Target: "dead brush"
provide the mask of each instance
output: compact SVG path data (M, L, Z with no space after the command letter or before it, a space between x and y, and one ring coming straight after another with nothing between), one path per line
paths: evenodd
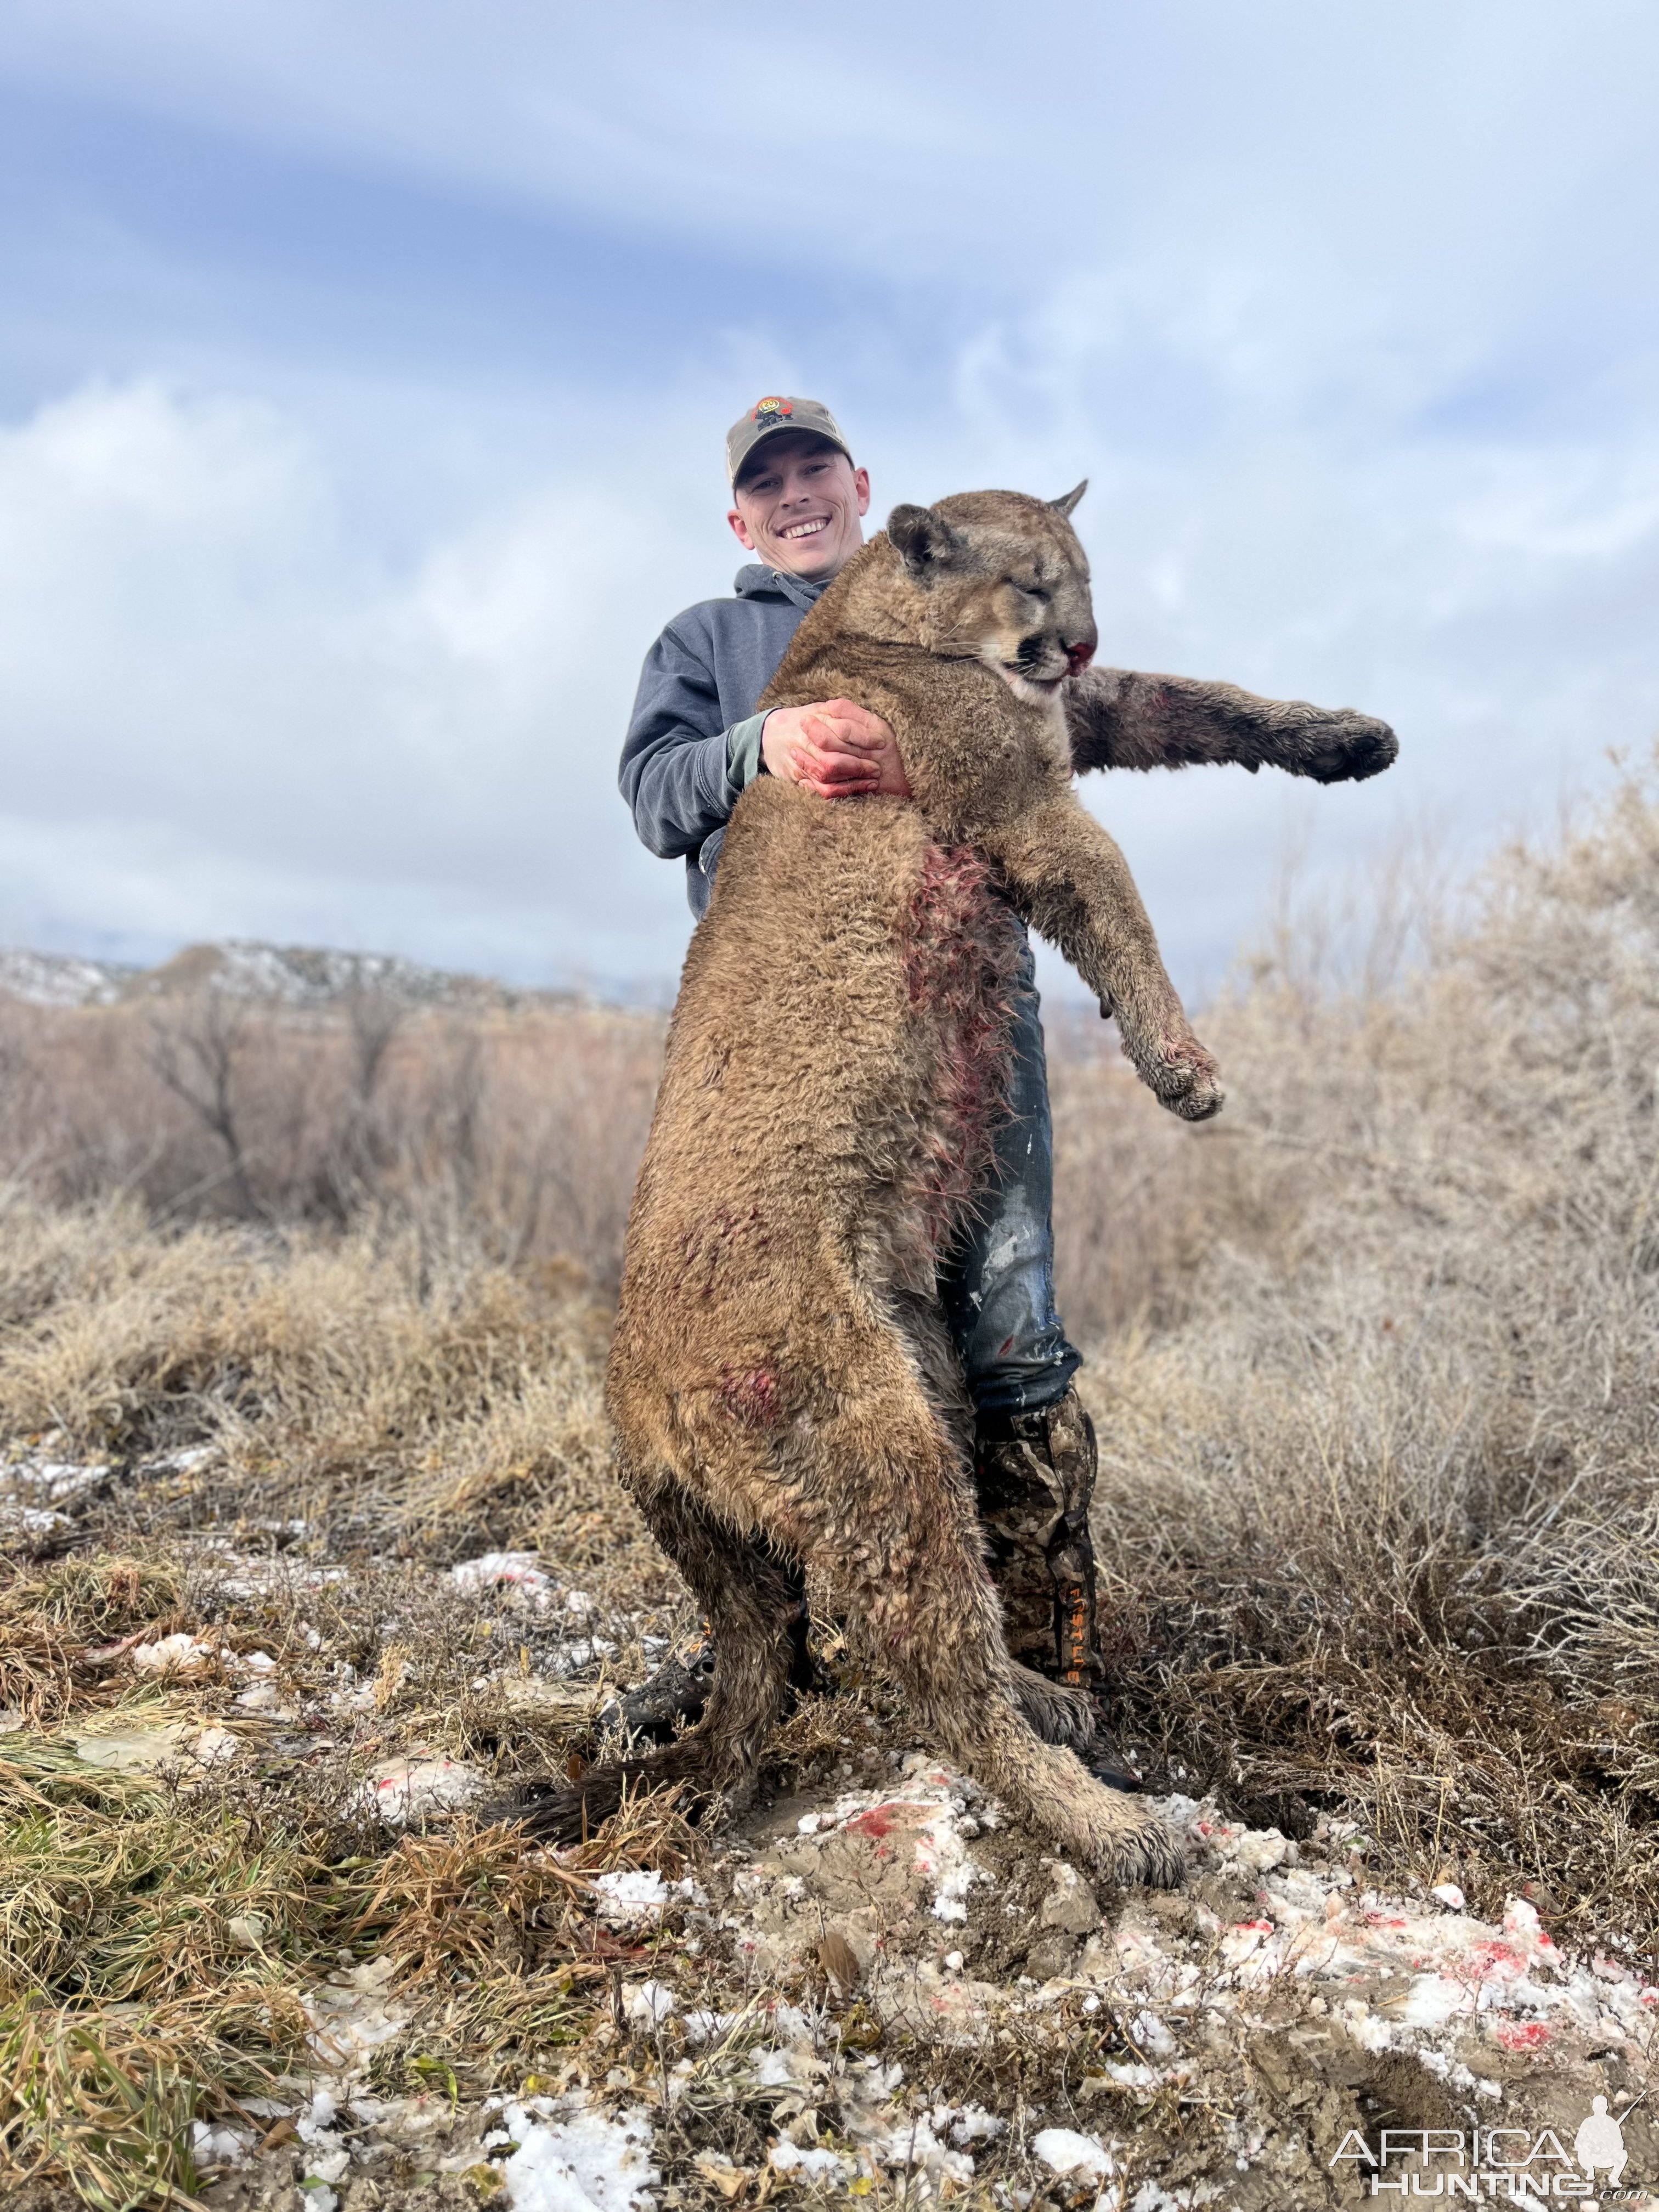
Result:
M381 2079L419 2059L440 2059L480 2087L520 2077L526 2063L545 2063L549 2053L584 2040L611 2015L618 1960L635 1960L639 1942L614 1936L597 1922L594 1875L627 1869L653 1870L677 1880L704 1847L663 1796L629 1804L586 1847L558 1855L527 1850L519 1829L461 1820L445 1834L404 1837L374 1871L373 1891L349 1935L356 1944L381 1949L398 1962L395 1987L412 2014L410 2033L380 2066Z
M606 2030L612 2008L604 1972L581 1962L522 1972L498 1962L485 1968L465 1986L434 1979L410 1991L410 2017L407 2031L374 2053L368 2069L369 2084L381 2093L418 2094L441 2080L456 2099L463 2083L471 2095L501 2087L535 2094L540 2070L556 2066Z
M53 1210L91 1205L131 1192L150 1217L176 1224L222 1219L333 1231L369 1217L417 1238L429 1264L445 1266L460 1251L550 1279L562 1271L610 1293L620 1261L622 1231L659 1064L663 1022L655 1015L544 1003L422 1010L368 993L328 1009L298 1009L188 987L137 1006L56 1010L0 1001L0 1176L16 1176ZM31 1270L0 1262L0 1316L28 1298Z
M1505 855L1451 916L1423 932L1411 972L1309 960L1319 931L1288 926L1208 1028L1235 1083L1227 1124L1198 1134L1183 1194L1219 1231L1164 1329L1126 1331L1085 1379L1103 1438L1097 1523L1115 1591L1125 1724L1169 1778L1289 1826L1341 1805L1366 1825L1378 1871L1395 1879L1456 1863L1486 1910L1528 1881L1588 1925L1645 1929L1659 1910L1659 1665L1651 1470L1659 1456L1659 1273L1653 1237L1659 919L1650 890L1659 822L1659 765L1631 775L1595 817L1558 848Z
M579 1947L569 1924L574 1914L591 1915L595 1894L586 1873L546 1853L526 1853L522 1836L514 1829L460 1821L445 1835L404 1836L375 1872L373 1891L351 1929L351 1939L383 1948L398 1960L401 1987L438 1975L468 1977L522 1965L532 1948L573 1952Z
M15 1710L23 1725L36 1729L57 1719L76 1697L85 1645L48 1623L36 1620L9 1624L3 1631L4 1641L0 1646L0 1704Z
M106 1554L94 1559L82 1554L37 1565L0 1559L0 1664L13 1640L32 1638L76 1654L111 1644L139 1629L165 1634L175 1624L170 1617L178 1603L183 1577L176 1563Z
M137 1534L306 1519L311 1541L342 1553L398 1551L438 1560L556 1535L573 1569L615 1589L668 1581L613 1479L600 1399L601 1320L581 1294L459 1261L436 1270L411 1238L256 1238L246 1231L198 1229L181 1238L145 1234L129 1206L84 1209L65 1224L14 1195L6 1222L15 1244L36 1246L40 1262L33 1310L0 1338L0 1430L19 1435L55 1423L65 1453L113 1452L118 1462L107 1496L76 1508L82 1528L130 1545ZM207 1443L214 1455L187 1477L141 1472L146 1454Z
M769 1760L784 1773L803 1778L838 1761L842 1753L864 1746L871 1738L868 1702L854 1693L843 1691L802 1698L794 1711L775 1732L769 1749Z
M766 2201L778 2178L768 2162L769 2146L780 2130L811 2113L805 2133L816 2142L834 2136L828 2121L836 2097L834 2062L822 2069L826 2077L818 2087L757 2080L751 2057L773 2031L767 2002L757 1997L719 2014L722 2023L699 2042L688 2040L683 2021L673 2015L637 2041L629 2075L637 2090L654 2104L654 2150L665 2171L694 2204Z
M89 2203L123 2206L186 2201L195 2186L188 2154L189 2124L200 2110L218 2114L302 2063L315 2029L308 1996L326 1962L378 1952L392 1958L413 2039L489 2085L498 2063L581 2039L599 2014L608 1967L594 1953L591 1879L574 1866L526 1854L514 1832L462 1826L454 1835L380 1837L368 1853L350 1854L338 1829L303 1825L311 1778L285 1794L286 1828L264 1807L263 1832L229 1790L178 1792L156 1777L79 1767L67 1748L46 1742L0 1777L11 1793L0 1850L1 2140L18 2172L59 2170ZM665 1856L672 1822L659 1807L629 1835L609 1839L594 1856L612 1863L629 1850Z
M245 1581L212 1554L160 1571L140 1559L74 1559L19 1568L6 1593L11 1620L58 1637L59 1720L97 1733L177 1729L181 1746L210 1718L244 1735L244 1759L199 1777L88 1765L71 1733L0 1736L0 1998L30 2011L40 2034L18 2051L39 2076L33 2100L12 2083L4 2122L20 2166L70 2174L79 2190L155 2203L189 2188L188 2121L305 2059L313 2030L311 1991L338 1958L380 1951L395 1961L414 2059L430 2054L483 2086L586 2035L608 2006L608 1958L627 1948L594 1920L590 1873L525 1854L520 1838L501 1830L401 1836L341 1814L374 1740L446 1734L479 1659L513 1638L521 1660L571 1628L403 1564L364 1572L349 1594L298 1572L276 1588ZM270 1760L261 1753L273 1724L240 1715L232 1701L240 1676L217 1663L165 1684L132 1672L131 1645L175 1626L278 1653L279 1695L325 1699L345 1650L391 1692L362 1717L362 1743ZM592 1869L648 1861L677 1872L684 1862L684 1832L659 1802L592 1846ZM189 2025L189 2061L175 2063L157 2021ZM104 2046L112 2021L138 2023L112 2059ZM57 2058L47 2068L38 2046L48 2017Z
M678 1881L707 1856L708 1843L678 1810L677 1792L670 1790L626 1797L617 1813L574 1852L574 1863L589 1875L629 1869L658 1872L669 1881Z

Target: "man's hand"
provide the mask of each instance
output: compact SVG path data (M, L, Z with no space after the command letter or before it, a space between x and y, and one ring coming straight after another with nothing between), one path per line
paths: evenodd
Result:
M795 708L773 709L763 727L761 751L765 768L774 775L802 785L826 799L878 793L907 798L912 794L894 734L885 721L845 698Z

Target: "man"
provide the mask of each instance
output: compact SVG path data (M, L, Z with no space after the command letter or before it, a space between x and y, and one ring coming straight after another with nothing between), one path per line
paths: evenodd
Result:
M684 859L690 908L700 917L707 905L728 817L745 786L762 773L787 778L836 803L874 791L907 797L909 789L892 731L878 718L844 698L758 714L755 707L805 614L862 544L870 483L831 413L817 401L776 395L762 399L726 434L731 530L757 560L738 571L733 599L702 602L674 618L647 653L623 750L619 781L642 842L659 856ZM1028 945L1013 1016L1011 1113L997 1145L995 1181L975 1235L948 1262L939 1289L976 1412L975 1477L991 1569L1000 1592L1011 1651L1037 1670L1103 1693L1088 1512L1097 1466L1093 1428L1072 1383L1081 1358L1066 1338L1053 1303L1052 1137L1042 1029ZM1335 718L1252 700L1226 686L1174 686L1198 702L1187 726L1170 685L1101 671L1085 746L1095 764L1212 757L1292 764L1259 716L1310 715L1322 733ZM702 1709L713 1662L701 1647L623 1701L619 1716L629 1726L660 1728ZM1348 763L1330 769L1329 738L1300 773L1340 775L1372 772ZM1115 1754L1103 1753L1112 1780L1126 1780ZM1143 694L1158 720L1149 736Z

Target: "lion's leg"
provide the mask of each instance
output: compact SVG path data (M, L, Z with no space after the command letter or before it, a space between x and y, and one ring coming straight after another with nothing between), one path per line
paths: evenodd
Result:
M1219 1111L1224 1097L1214 1061L1195 1036L1162 961L1149 919L1121 849L1068 788L1007 823L993 826L977 842L999 868L1016 908L1049 941L1058 946L1117 1020L1124 1052L1161 1103L1184 1119L1203 1120Z
M1095 1782L1070 1751L1042 1742L1022 1716L1018 1679L1005 1644L997 1601L985 1567L970 1486L933 1410L908 1376L894 1376L884 1389L867 1383L820 1432L830 1470L824 1519L810 1564L824 1576L836 1606L861 1625L906 1692L921 1729L1053 1840L1101 1873L1125 1881L1170 1882L1180 1879L1183 1858L1176 1838L1134 1799Z
M1064 695L1073 767L1079 775L1093 769L1173 769L1196 763L1237 762L1253 773L1263 764L1324 782L1368 778L1388 768L1397 756L1397 740L1387 723L1350 709L1322 710L1303 702L1265 699L1230 684L1096 667L1067 684Z
M714 1678L702 1718L696 1728L657 1753L598 1766L573 1784L536 1785L496 1809L501 1817L523 1818L532 1833L543 1840L575 1841L616 1812L628 1796L680 1784L695 1808L718 1797L734 1808L749 1796L761 1755L782 1707L802 1634L802 1577L799 1566L780 1559L759 1541L722 1523L675 1480L664 1477L633 1486L647 1524L706 1613L715 1652Z

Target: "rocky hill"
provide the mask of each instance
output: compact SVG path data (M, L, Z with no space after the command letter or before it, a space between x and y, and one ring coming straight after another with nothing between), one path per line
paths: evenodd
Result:
M190 945L162 964L149 968L19 948L0 948L0 996L36 1005L62 1007L101 1006L218 992L242 999L307 1007L325 1006L367 994L406 1005L487 1007L572 1000L572 993L514 990L493 980L437 969L392 955L229 940Z

